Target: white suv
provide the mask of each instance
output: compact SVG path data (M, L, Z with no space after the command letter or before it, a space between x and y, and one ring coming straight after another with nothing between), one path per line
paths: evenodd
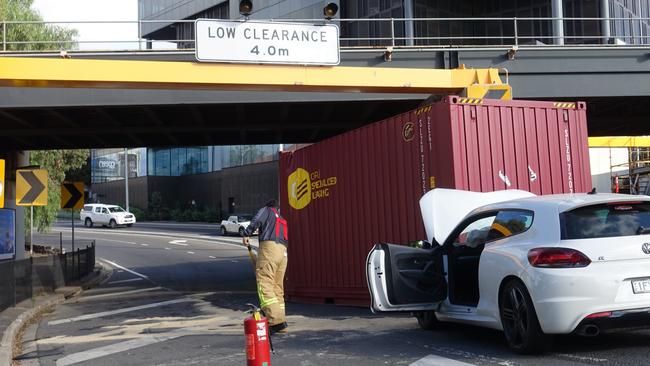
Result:
M108 226L114 229L118 225L124 225L131 227L136 222L136 218L132 213L125 211L122 207L114 205L98 204L89 204L84 206L80 213L80 218L86 227L90 228L94 225Z

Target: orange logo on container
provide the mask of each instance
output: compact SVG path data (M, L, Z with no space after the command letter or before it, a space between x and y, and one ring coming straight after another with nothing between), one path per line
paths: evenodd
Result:
M412 122L408 122L404 125L403 130L403 137L406 142L412 141L415 135L414 125Z
M288 193L290 206L297 210L303 209L305 207L311 202L311 182L309 173L305 170L301 168L297 168L288 178Z

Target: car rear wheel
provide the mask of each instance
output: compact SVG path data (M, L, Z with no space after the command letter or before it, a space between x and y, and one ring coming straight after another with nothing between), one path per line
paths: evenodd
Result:
M437 318L434 311L424 311L422 312L416 312L414 315L416 318L420 327L425 330L433 330L441 328L441 322Z
M220 231L222 236L226 236L227 235L227 231L225 227L226 226L221 226Z
M93 227L93 223L91 219L90 218L86 218L84 222L84 224L87 228L91 228Z
M113 219L111 219L109 223L109 225L111 229L115 229L117 226L116 221Z
M239 236L244 236L244 233L245 229L241 227L240 227L238 232L239 234Z
M545 351L551 344L552 338L542 332L532 301L525 286L521 281L513 279L508 282L503 288L500 295L500 315L503 328L507 343L510 348L517 353L528 354L539 353Z

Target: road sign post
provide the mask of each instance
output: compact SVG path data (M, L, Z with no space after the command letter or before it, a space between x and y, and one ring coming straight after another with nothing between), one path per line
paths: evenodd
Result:
M84 204L84 182L64 182L61 186L61 209L69 209L71 213L71 237L73 257L74 258L75 243L74 238L74 212L83 208Z
M44 169L18 169L16 172L16 206L30 206L30 255L33 255L33 206L46 206L48 201L48 195L47 191L48 183L48 171Z

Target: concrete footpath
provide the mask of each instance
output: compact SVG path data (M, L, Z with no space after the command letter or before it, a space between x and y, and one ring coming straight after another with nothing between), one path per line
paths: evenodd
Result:
M24 301L12 307L0 312L0 331L2 331L2 336L0 339L0 365L5 366L12 365L20 342L20 336L27 326L35 321L43 314L54 309L57 305L62 303L67 299L71 298L80 294L83 290L91 288L101 283L109 277L111 272L98 262L94 272L88 275L81 280L79 286L72 286L62 287L58 289L53 293L48 293L40 295Z

